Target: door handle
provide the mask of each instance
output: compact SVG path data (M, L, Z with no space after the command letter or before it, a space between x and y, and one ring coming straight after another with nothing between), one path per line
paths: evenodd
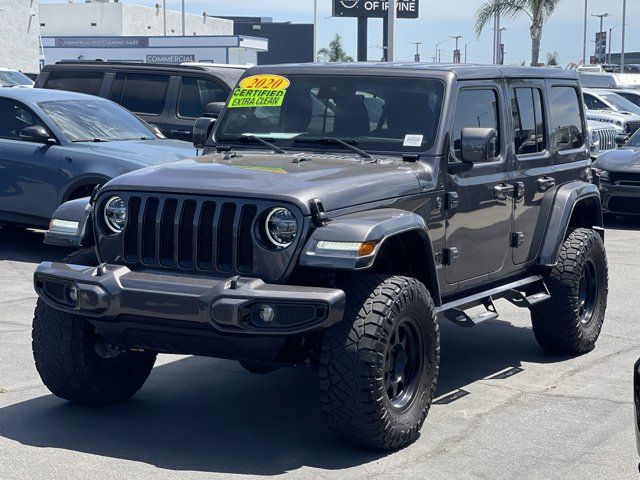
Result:
M555 178L545 176L538 179L538 190L541 192L545 192L549 190L554 187L555 187L556 183Z
M509 196L509 195L513 193L515 189L514 185L505 183L501 183L501 184L494 186L494 193L495 197L501 200L506 200Z
M184 135L191 135L192 133L191 131L187 130L176 130L174 129L169 132L173 134Z

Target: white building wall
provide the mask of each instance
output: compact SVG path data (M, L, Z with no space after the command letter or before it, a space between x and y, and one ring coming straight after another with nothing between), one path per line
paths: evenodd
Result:
M128 4L95 2L97 3L74 3L44 4L40 6L40 16L41 32L43 36L158 36L164 35L164 14L162 8L150 7ZM233 21L190 14L186 14L185 19L185 35L233 35ZM180 11L166 10L166 17L167 28L166 35L182 35L182 16Z
M39 25L38 16L38 0L0 0L0 66L20 70L26 73L39 73L40 48L38 30Z

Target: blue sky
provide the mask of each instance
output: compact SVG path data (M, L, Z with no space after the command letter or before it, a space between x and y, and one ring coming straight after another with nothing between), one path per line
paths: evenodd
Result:
M492 53L491 47L492 33L490 27L477 40L473 30L474 13L482 0L420 0L420 18L415 20L399 20L397 39L397 60L412 60L416 48L410 42L423 42L420 48L423 60L429 61L435 54L435 44L453 35L462 35L461 50L468 41L468 60L481 63L490 62ZM242 15L273 17L275 21L312 22L313 14L313 0L186 0L187 11L200 14L204 11L212 15ZM584 0L562 0L554 15L548 21L544 30L541 49L541 61L545 59L547 52L558 51L561 65L579 61L582 57L582 43ZM336 33L342 34L347 51L355 57L356 41L356 19L331 18L331 0L318 0L319 9L318 34L319 46L326 45ZM530 42L527 17L522 17L516 20L504 19L502 25L508 29L502 34L506 49L506 63L511 64L530 61ZM626 51L640 51L640 0L627 0L627 22ZM613 16L605 19L605 30L622 22L622 0L589 0L588 13L592 14L609 12ZM380 58L382 38L381 20L370 20L369 33L369 58ZM593 40L598 27L598 19L590 16L588 22L588 56L593 50ZM454 44L453 40L441 44L443 62L451 58ZM612 52L620 51L621 30L619 26L613 30ZM162 0L121 0L122 2L153 6ZM181 6L181 0L167 0L167 8L178 10ZM40 3L60 3L60 0L40 0Z

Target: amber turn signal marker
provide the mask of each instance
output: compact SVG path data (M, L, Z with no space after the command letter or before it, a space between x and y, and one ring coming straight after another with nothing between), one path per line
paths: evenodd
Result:
M359 248L358 251L358 256L365 256L370 255L374 251L376 243L375 241L371 241L369 242L365 242L361 243Z

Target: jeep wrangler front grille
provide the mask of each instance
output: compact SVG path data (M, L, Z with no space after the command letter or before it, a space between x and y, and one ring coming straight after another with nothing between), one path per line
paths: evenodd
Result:
M253 242L251 229L255 221L257 213L257 206L253 204L245 204L238 206L235 202L187 199L131 196L128 201L129 209L129 221L124 233L124 258L126 263L139 263L149 266L175 267L181 269L211 271L226 273L238 272L247 274L253 270Z
M631 135L637 131L640 127L640 121L629 121L631 122L626 122L626 127L625 125L626 133L630 135Z

